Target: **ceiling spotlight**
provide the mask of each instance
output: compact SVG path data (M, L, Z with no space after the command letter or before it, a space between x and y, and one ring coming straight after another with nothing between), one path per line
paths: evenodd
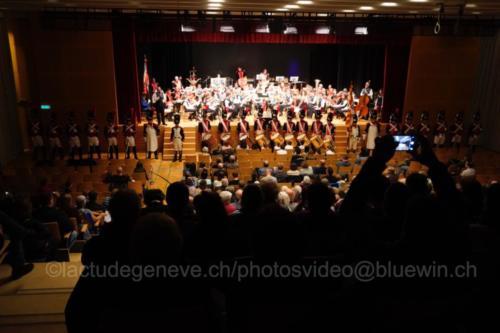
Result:
M372 10L375 8L371 6L362 6L358 8L361 10Z
M317 27L315 33L317 34L326 35L330 34L330 27L328 26L319 26L321 27Z
M382 1L381 6L386 7L396 7L399 5L395 2L383 2Z
M285 12L290 10L287 8L279 8L275 10L278 10L276 11Z
M355 11L356 10L348 9L344 9L346 10L342 10L342 12L347 13L354 13Z
M297 28L294 26L286 26L285 30L282 32L285 34L297 34L298 32Z
M466 5L465 3L465 8L476 8L477 6L476 4L472 3L467 3Z
M365 26L357 26L359 27L355 27L354 31L355 35L368 35L368 28Z
M234 27L231 25L221 25L220 28L220 32L229 33L234 33L235 31Z
M182 24L181 27L181 32L194 32L197 30L192 26Z
M284 8L293 9L299 9L300 7L300 6L293 4L289 5L284 6Z
M303 0L299 0L301 1L297 1L297 4L302 5L312 5L313 3L313 1Z
M269 25L268 24L265 24L257 26L256 30L254 30L258 33L270 33Z
M223 3L226 1L224 0L208 0L209 3Z
M317 13L317 16L320 17L326 17L329 15L326 13Z
M222 7L222 4L220 3L209 3L208 6L210 8L218 8Z
M427 0L409 0L410 2L419 3L425 3L429 1Z

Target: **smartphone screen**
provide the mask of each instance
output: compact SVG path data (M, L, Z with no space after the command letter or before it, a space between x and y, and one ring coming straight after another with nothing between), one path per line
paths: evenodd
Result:
M395 142L399 145L396 147L396 151L411 151L414 149L415 143L415 137L410 135L396 135L395 137L394 135Z

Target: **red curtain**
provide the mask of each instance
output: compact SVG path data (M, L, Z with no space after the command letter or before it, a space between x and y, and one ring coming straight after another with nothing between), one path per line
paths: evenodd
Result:
M206 43L262 43L285 44L384 44L388 43L395 44L404 44L409 42L407 36L393 37L389 38L385 35L351 36L322 35L318 34L301 34L293 35L289 34L245 33L224 33L202 32L184 33L175 31L141 30L136 32L138 43L145 43L162 42L185 43L201 42Z
M136 45L133 20L128 19L117 19L112 22L113 41L115 72L115 78L117 93L117 98L120 122L123 123L128 116L140 122L140 101L138 71L136 49ZM134 114L131 114L131 108L134 108Z

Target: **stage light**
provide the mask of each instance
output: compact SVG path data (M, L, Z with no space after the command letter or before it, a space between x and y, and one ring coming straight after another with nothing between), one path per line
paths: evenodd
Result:
M262 24L264 25L257 26L256 31L258 33L270 33L269 25L267 24Z
M186 32L191 33L189 32L194 32L197 30L192 26L182 24L181 27L181 32Z
M221 8L222 6L222 4L218 3L209 3L208 6L208 8L212 8L210 9L217 8Z
M317 16L320 17L326 17L329 15L326 13L317 13Z
M41 104L40 107L41 110L51 110L51 105L47 104Z
M208 0L209 3L223 3L226 1L224 0Z
M467 3L465 6L465 8L476 8L477 6L476 4L472 3Z
M279 8L275 10L282 12L286 12L290 10L287 8Z
M220 28L220 32L229 33L234 33L235 31L234 27L231 25L221 25Z
M315 33L317 34L326 35L330 34L331 29L330 28L329 26L320 26L322 27L317 27Z
M427 0L410 0L410 2L419 3L425 3L429 1Z
M393 2L383 2L382 1L381 6L386 7L397 7L398 5L397 3Z
M347 13L354 13L355 11L356 10L348 9L344 9L346 10L342 10L342 12Z
M375 8L371 6L362 6L358 8L360 9L358 10L372 10Z
M297 4L300 5L312 5L313 3L313 1L303 0L297 1Z
M219 13L215 11L207 11L206 14L209 15L216 15Z
M368 35L368 28L365 26L357 26L359 27L355 27L354 31L355 35Z
M285 7L283 8L294 9L299 9L300 7L300 6L292 4L290 5L283 6Z
M285 34L298 34L298 31L296 27L294 26L286 26L284 31L282 32Z
M481 13L482 12L476 11L471 13L474 15L480 15Z

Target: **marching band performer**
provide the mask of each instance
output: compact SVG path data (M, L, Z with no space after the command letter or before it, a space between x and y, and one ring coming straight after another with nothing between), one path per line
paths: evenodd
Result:
M42 134L42 130L40 121L36 109L32 109L29 127L29 134L31 138L32 142L33 150L33 161L43 161L45 158L45 146Z
M339 99L338 103L332 105L332 107L334 110L335 114L339 116L344 119L345 119L346 115L346 111L347 113L349 110L349 105L344 93L341 93L340 99Z
M134 123L132 122L130 117L127 117L126 124L123 129L124 129L125 140L126 146L126 159L130 159L130 151L132 150L134 155L134 159L138 160L137 153L136 143L135 141L136 127Z
M440 148L445 144L446 140L447 124L446 126L444 112L440 111L437 116L437 121L434 127L434 138L433 142L435 147L439 147Z
M212 135L211 132L211 125L206 111L204 111L202 117L204 118L199 122L198 127L198 133L200 134L201 148L208 147L210 150L210 140Z
M323 129L323 125L321 121L321 116L322 118L321 112L317 111L315 114L315 120L312 125L311 128L311 135L310 140L312 144L312 148L314 153L319 154L321 153L321 147L323 144L321 137L322 138Z
M389 121L386 128L386 133L394 136L399 134L399 128L396 120L396 116L393 112L390 116Z
M375 141L376 139L379 135L379 124L377 120L377 115L374 113L372 113L370 119L369 123L366 128L366 147L370 152L370 156L375 146Z
M95 115L94 111L90 111L88 115L88 122L86 128L89 150L88 157L91 161L93 159L93 155L94 151L96 151L98 156L98 159L101 159L101 152L99 138L98 139L99 130L98 126L95 120Z
M327 118L327 122L323 127L323 143L327 151L326 152L327 155L333 155L335 150L334 144L335 140L335 127L333 123L332 124L333 117L333 113L328 113Z
M357 122L357 116L353 115L352 123L349 129L348 128L349 134L347 153L351 152L355 153L357 150L357 146L361 136L361 129Z
M474 153L479 142L479 137L481 133L483 130L480 123L480 113L476 112L473 117L473 121L469 128L468 133L468 143L470 147L472 153Z
M166 108L165 109L165 114L166 118L168 121L172 120L174 109L174 98L173 98L171 90L167 90L167 91L164 95L164 103Z
M276 146L280 147L284 143L284 139L282 137L280 133L281 125L278 119L278 115L277 112L273 112L272 116L272 120L268 123L268 128L270 132L270 143L271 149L274 153Z
M146 144L147 158L151 160L151 154L154 153L155 159L158 159L158 137L160 134L160 130L158 125L153 122L153 118L150 116L147 117L147 122L144 126L143 134Z
M303 146L307 146L309 141L307 135L309 128L307 121L305 121L305 111L301 110L299 114L299 120L296 125L296 129L295 131L297 135L297 141L299 145Z
M64 159L64 153L61 141L61 130L57 122L57 115L52 112L49 127L49 131L48 135L49 141L49 147L51 151L50 159L54 161L57 153L59 154L61 160Z
M383 112L384 104L384 96L383 91L384 90L380 89L374 102L374 111L378 114L382 113Z
M70 112L68 117L69 121L67 127L67 135L69 139L70 158L73 162L75 159L75 154L78 150L79 159L82 160L82 155L83 155L80 138L80 129L78 125L74 119L74 113Z
M194 93L189 91L188 95L183 104L185 110L189 115L189 119L191 120L196 118L199 105L199 103Z
M231 133L230 122L227 118L228 116L226 111L225 110L222 112L222 116L218 125L218 128L219 136L221 144L229 140L230 138Z
M263 118L263 115L262 110L259 110L257 114L257 118L255 119L254 124L255 141L258 146L258 147L261 151L263 149L267 142L265 135L265 128L266 130L265 122Z
M428 120L429 116L428 112L422 112L421 116L421 120L417 127L417 133L427 139L429 136L431 130L428 124Z
M284 123L283 128L284 136L286 145L285 149L287 150L291 150L296 143L294 133L296 128L296 124L293 121L294 115L295 117L294 111L290 110L287 113L287 121Z
M250 126L248 122L245 118L246 118L246 114L243 112L240 116L240 120L238 124L237 125L237 131L239 139L239 148L244 149L248 149L247 140L249 136Z
M108 143L108 159L113 159L113 151L115 154L116 159L118 159L119 158L118 153L118 144L117 137L119 129L118 130L118 125L115 124L114 119L114 114L110 112L107 116L107 123L104 134L106 139Z
M180 122L180 115L175 115L174 118L174 126L171 131L170 139L173 144L174 154L173 162L180 161L182 161L182 156L183 142L185 138L184 132L183 128L179 126Z
M455 122L450 126L451 144L451 145L456 147L457 153L460 149L460 146L462 141L462 137L464 129L463 118L463 113L460 112L456 114L455 118Z
M403 135L414 135L415 133L415 128L413 122L413 111L412 113L411 111L407 113L405 117L405 121L403 125L402 131Z

